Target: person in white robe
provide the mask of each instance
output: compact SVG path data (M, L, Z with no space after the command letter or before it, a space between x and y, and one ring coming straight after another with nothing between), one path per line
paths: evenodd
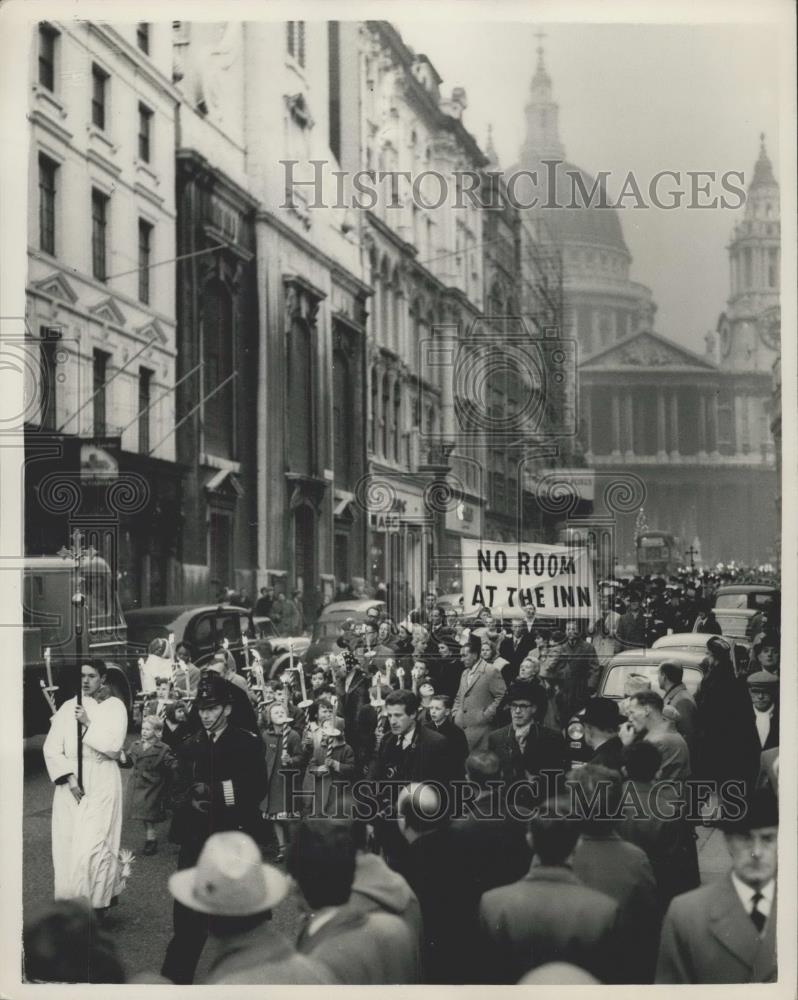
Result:
M122 782L117 758L127 735L128 719L125 704L113 694L106 683L106 667L102 661L94 660L81 666L83 705L78 705L77 698L68 699L56 712L42 749L49 776L55 785L52 819L52 847L55 899L85 897L94 909L104 911L123 884L119 855L122 821ZM77 721L83 726L83 788L77 782Z

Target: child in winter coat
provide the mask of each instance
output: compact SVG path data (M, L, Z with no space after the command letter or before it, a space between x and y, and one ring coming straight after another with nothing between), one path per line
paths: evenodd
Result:
M175 768L176 760L169 747L162 739L163 720L156 715L146 715L142 722L141 738L133 742L127 751L120 751L119 763L122 768L133 768L132 783L129 798L129 808L130 818L143 821L145 830L144 855L154 855L157 851L157 838L156 825L166 819L166 802Z

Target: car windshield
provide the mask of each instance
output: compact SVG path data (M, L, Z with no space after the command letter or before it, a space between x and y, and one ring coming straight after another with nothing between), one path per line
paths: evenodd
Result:
M651 688L662 696L664 692L658 687L658 674L659 664L654 662L648 663L636 662L612 665L604 680L603 688L600 693L604 696L620 699L626 697L625 690L627 681L632 677L644 677L649 681ZM702 677L701 671L693 667L684 667L683 676L683 681L689 693L694 696L700 684Z

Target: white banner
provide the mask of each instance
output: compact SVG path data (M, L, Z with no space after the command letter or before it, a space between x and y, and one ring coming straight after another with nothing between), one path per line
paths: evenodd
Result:
M533 604L541 616L557 618L585 618L593 620L601 613L590 555L586 548L569 546L481 541L463 538L461 542L464 609L466 613L486 607L498 612Z

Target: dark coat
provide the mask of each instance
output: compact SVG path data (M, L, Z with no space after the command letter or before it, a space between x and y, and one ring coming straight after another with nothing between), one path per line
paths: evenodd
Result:
M125 760L119 759L120 766L124 768L133 768L133 776L129 786L128 809L128 818L151 823L162 822L166 817L166 807L177 764L175 757L167 743L159 739L146 748L140 739L133 742L125 752Z
M202 730L178 746L175 752L177 760L173 817L169 837L172 842L192 847L197 856L205 841L213 833L228 830L241 830L256 838L260 824L259 804L267 788L267 775L261 741L252 734L228 725L214 744ZM232 794L232 805L228 803Z
M508 683L517 678L521 663L534 647L534 633L524 630L516 646L514 635L507 637L500 643L498 651L499 655L508 662L509 669L505 675L505 679Z
M261 739L265 749L265 760L268 777L268 784L265 796L260 804L260 811L274 817L280 813L297 813L299 800L295 797L300 788L299 776L302 760L301 736L286 724L279 734L272 726L265 727L261 732ZM290 762L286 765L282 765L282 753L284 746Z
M569 867L532 866L528 874L518 882L486 892L480 903L480 923L482 934L482 956L480 981L493 984L515 984L530 970L551 962L566 962L586 970L603 982L610 982L618 964L620 951L616 928L618 905L615 900L582 884Z
M462 780L465 776L465 761L468 754L468 744L464 731L457 726L449 716L441 725L436 725L432 722L427 723L427 728L433 732L444 737L447 743L447 749L449 756L449 772L452 780Z
M695 751L695 742L697 723L697 708L694 700L683 684L679 684L670 690L663 698L664 705L670 705L678 712L679 716L676 726L679 733L685 739L692 758Z
M397 740L390 732L384 737L377 755L372 765L370 776L372 780L392 779L405 782L437 781L445 784L449 779L451 760L447 741L445 737L417 723L415 730L413 741L408 749L401 752L397 751Z
M454 818L450 825L453 849L458 861L460 873L469 894L469 902L475 920L481 896L489 890L518 881L529 871L532 855L525 837L525 825L508 816L500 789L494 788L482 792L468 807L471 813L467 816Z
M577 877L586 885L615 899L619 905L619 931L626 947L625 962L615 971L614 982L645 983L653 981L660 924L662 915L653 870L645 852L637 846L622 839L616 831L582 834L573 855L573 870Z
M317 816L330 815L340 807L341 797L356 775L356 767L354 751L347 743L341 743L331 747L328 755L322 747L312 756L303 780L302 789L312 793L312 806ZM325 765L328 758L340 764L340 770L319 774L314 770L321 765Z
M353 748L358 762L362 759L368 748L364 744L364 734L359 724L361 709L369 704L369 680L361 670L356 669L349 691L345 691L344 682L340 682L337 686L338 702L338 711L344 720L344 734L346 742Z
M526 747L526 765L534 764L529 773L538 776L545 771L564 772L568 765L568 755L565 741L558 731L541 726L533 722L528 733ZM502 767L502 778L509 783L527 780L525 763L512 726L507 726L490 734L488 738L488 748L498 756Z
M624 746L619 736L613 736L603 744L595 750L589 762L591 764L604 766L620 773L623 765L623 756Z
M705 677L697 697L697 714L696 759L691 771L694 778L718 781L732 780L755 781L761 750L755 723L753 705L745 682L741 678L731 677L714 684L710 674Z
M669 984L690 984L775 982L777 976L775 941L777 917L775 899L762 936L758 934L749 916L745 911L728 875L717 881L676 897L671 903L664 920L660 941L655 982Z
M658 894L664 909L674 896L698 887L700 883L696 842L691 825L681 817L678 792L670 785L664 783L657 786L652 782L628 781L623 784L622 798L626 818L619 822L617 829L620 836L644 850L650 861L657 884Z
M450 830L439 829L423 835L409 844L403 858L401 873L418 899L421 909L423 932L422 957L425 983L458 983L462 965L465 925L468 915L466 885L453 848Z
M556 679L560 687L557 698L557 705L561 726L566 726L573 715L584 707L598 682L599 662L594 645L578 638L572 647L567 641L558 647L555 655L548 669L548 673Z
M621 616L616 631L616 652L634 648L642 648L646 647L645 624L645 619L642 610L635 614L630 610Z

